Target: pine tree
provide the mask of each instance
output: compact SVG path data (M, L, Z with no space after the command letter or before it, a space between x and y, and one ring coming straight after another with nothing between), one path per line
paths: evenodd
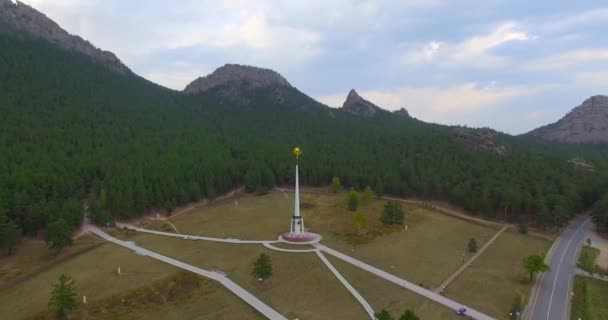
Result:
M472 253L478 252L477 251L477 242L475 238L471 238L468 243L468 251Z
M347 196L347 208L351 211L356 211L359 206L359 194L352 188L351 188Z
M59 278L57 283L53 284L53 288L49 302L50 309L54 312L58 319L64 319L67 313L72 310L76 307L76 293L75 282L68 275L62 274Z
M400 224L404 224L405 214L398 201L389 200L385 206L381 215L380 220L383 224L388 225Z
M251 274L256 279L260 279L265 280L271 277L273 273L272 269L272 265L270 257L266 253L262 253L254 263L254 267Z
M361 212L357 212L354 217L354 219L358 227L359 231L366 229L367 229L367 219L365 215Z
M399 320L420 320L420 319L412 310L408 309L400 316Z
M375 314L376 319L379 320L394 320L394 319L388 311L384 309L381 310L381 311Z
M48 225L46 233L45 240L48 246L59 251L65 247L72 244L72 228L67 224L63 218L59 218L53 222Z
M340 178L336 176L335 175L332 179L331 185L331 189L333 193L338 193L342 188L342 186Z
M364 204L369 204L374 196L374 192L372 190L370 186L366 186L363 193L362 202Z

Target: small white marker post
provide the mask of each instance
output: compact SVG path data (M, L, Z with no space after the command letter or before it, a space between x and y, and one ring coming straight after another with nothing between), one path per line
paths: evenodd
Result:
M117 273L120 277L121 273L121 269L119 266L117 269Z
M85 295L83 295L83 304L87 304L87 299Z

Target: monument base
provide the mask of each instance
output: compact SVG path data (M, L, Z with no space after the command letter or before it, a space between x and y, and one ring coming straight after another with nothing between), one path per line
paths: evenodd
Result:
M296 233L286 232L279 236L279 240L283 242L294 244L311 244L319 242L322 238L321 236L315 233L305 232L300 233Z

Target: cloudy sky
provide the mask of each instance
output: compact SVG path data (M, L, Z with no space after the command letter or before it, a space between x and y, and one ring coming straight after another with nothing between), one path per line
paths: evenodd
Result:
M425 121L474 126L487 126L516 135L558 119L589 96L608 93L608 5L605 0L569 0L433 0L369 1L323 0L304 1L192 0L169 1L139 0L24 0L53 19L70 32L82 36L101 48L114 52L134 71L150 80L174 89L183 89L188 82L226 63L238 63L270 68L279 72L303 92L333 107L340 106L349 90L354 87L362 96L386 109L406 108L414 116Z

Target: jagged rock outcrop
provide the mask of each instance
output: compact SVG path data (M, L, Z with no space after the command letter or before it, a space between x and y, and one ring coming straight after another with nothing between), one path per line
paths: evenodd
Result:
M595 167L584 159L579 157L574 157L576 158L569 159L568 162L569 163L577 170L591 172L595 171Z
M378 106L361 97L354 89L351 89L344 103L343 102L342 110L350 113L356 115L369 118L374 116L377 112L381 110Z
M111 52L100 50L87 41L78 36L71 35L52 20L42 13L27 5L18 1L15 3L9 0L0 0L0 28L11 29L18 33L23 33L35 37L44 39L66 50L83 54L89 57L94 61L107 67L110 69L123 74L131 73L131 70L127 67Z
M285 78L275 71L267 69L244 65L232 64L226 64L207 76L198 78L186 86L184 92L188 94L194 94L207 91L212 88L222 85L229 85L242 89L265 88L269 88L292 87Z
M527 134L538 137L546 140L555 141L563 143L579 143L602 144L608 143L608 96L601 95L593 96L586 100L579 106L573 109L565 116L557 122L535 129Z
M393 115L394 114L401 118L410 118L409 112L404 108L401 108L398 110L393 111Z
M454 127L454 135L456 140L473 149L489 151L498 155L508 155L508 150L505 146L501 145L497 142L498 132L489 128L476 128L478 129L463 127Z

